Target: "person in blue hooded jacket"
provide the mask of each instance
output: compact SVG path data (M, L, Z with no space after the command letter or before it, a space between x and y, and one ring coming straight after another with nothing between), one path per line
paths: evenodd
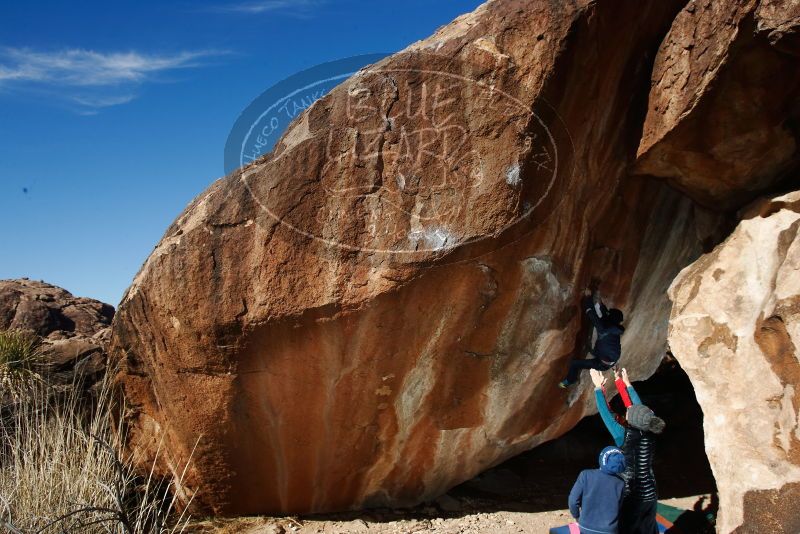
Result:
M581 302L581 308L587 315L593 327L597 334L597 338L593 347L590 352L593 358L572 360L567 375L558 385L564 389L577 382L580 372L585 369L593 369L603 371L607 370L616 365L621 355L621 336L625 330L622 324L624 316L622 311L614 308L609 309L600 301L595 304L591 291L587 289Z
M625 485L621 475L626 470L626 461L622 450L613 446L608 446L602 450L599 456L599 469L588 469L581 472L576 481L569 495L569 511L577 521L582 534L617 534L620 509Z
M654 414L652 410L644 405L633 387L624 367L621 372L621 377L626 387L631 404L627 409L625 418L620 421L611 412L603 392L605 378L600 371L589 371L595 387L595 397L599 413L614 441L624 452L626 460L626 470L622 475L626 485L620 515L619 526L620 532L627 534L658 534L657 518L658 494L653 466L656 439L665 429L666 423Z

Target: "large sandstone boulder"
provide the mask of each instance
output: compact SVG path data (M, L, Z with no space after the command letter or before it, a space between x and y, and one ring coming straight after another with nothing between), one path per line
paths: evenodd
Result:
M792 0L691 0L676 18L658 53L654 66L647 114L638 151L636 172L665 178L698 201L717 209L739 207L772 185L795 175L800 157L797 123L800 118L800 68L800 2Z
M703 411L706 449L719 488L720 508L718 527L720 532L800 532L800 515L796 509L800 498L800 360L800 246L800 191L757 204L745 217L726 241L682 271L668 292L674 304L670 321L669 342L672 350L691 379Z
M179 479L179 499L216 514L321 512L375 505L403 505L429 499L496 463L565 432L594 407L587 389L579 385L567 393L555 388L569 359L581 353L587 333L576 303L584 286L598 284L608 303L626 309L623 363L639 378L652 374L666 349L669 302L665 292L679 271L722 240L730 212L764 191L782 186L797 167L798 2L774 0L679 1L585 0L574 2L492 0L401 52L357 73L297 117L269 155L214 183L177 218L136 276L114 321L111 355L121 365L117 380L127 399L128 447L142 468ZM768 363L785 359L792 326L781 289L761 283L791 263L793 196L742 222L727 243L683 273L673 289L672 349L690 371L706 414L710 454L721 487L724 528L768 524L765 504L795 492L793 372L776 371ZM720 444L730 445L754 470L738 472ZM754 388L746 411L727 410L742 403L730 386ZM696 362L728 351L730 359L718 357L724 376ZM775 377L753 387L747 380L769 370ZM730 267L705 269L728 251ZM751 355L755 366L732 365L736 355ZM762 241L744 234L767 224ZM789 270L779 276L786 288L792 284ZM777 422L776 439L764 437Z
M44 359L56 376L68 382L72 380L76 372L90 381L105 369L105 348L110 336L110 327L114 314L114 307L93 299L78 297L61 288L44 282L25 279L13 280L0 280L0 330L18 329L32 332L42 338L42 350Z
M169 228L125 295L114 323L111 353L123 365L118 380L127 398L128 446L143 467L177 479L191 458L177 493L205 511L222 514L310 512L413 503L434 497L492 465L565 432L594 408L587 388L577 386L568 394L556 388L569 360L580 353L586 333L577 305L582 288L597 282L609 302L629 312L625 361L639 377L653 372L664 353L669 305L665 292L675 274L715 241L716 219L656 181L627 176L637 149L652 59L682 2L618 0L566 2L494 0L448 25L429 38L353 76L297 118L269 156L213 184Z

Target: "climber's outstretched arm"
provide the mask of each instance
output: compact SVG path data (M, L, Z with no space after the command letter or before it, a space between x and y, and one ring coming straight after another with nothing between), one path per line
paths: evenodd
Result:
M630 396L627 389L627 385L619 372L615 368L614 372L615 376L615 385L625 407L626 408L630 407L632 403Z
M598 411L605 425L617 446L623 446L625 430L614 418L609 407L604 394L603 387L605 380L601 371L591 370L590 374L595 387L595 398Z
M631 383L626 369L624 367L621 371L621 377L623 381L626 386L627 394L629 395L631 404L642 404L641 400ZM626 404L626 407L630 406Z

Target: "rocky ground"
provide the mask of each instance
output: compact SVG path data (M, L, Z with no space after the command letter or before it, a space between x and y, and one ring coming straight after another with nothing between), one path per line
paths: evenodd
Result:
M195 524L196 532L212 532L220 534L345 534L356 533L399 534L426 533L449 534L486 534L545 533L552 527L567 524L571 519L568 511L564 509L534 512L519 510L473 511L442 513L438 507L430 506L414 512L384 511L347 516L333 516L313 518L249 518L200 522ZM694 511L696 506L701 507L709 500L707 494L663 500L668 505L688 510L682 523L697 525L699 512ZM703 531L683 529L684 534L692 534ZM530 505L524 503L516 503L522 509Z
M564 510L547 512L533 513L502 511L487 513L477 513L451 517L409 518L399 515L395 518L388 516L377 517L368 515L349 520L344 519L340 520L327 519L298 521L283 519L266 519L262 518L239 520L215 526L217 532L228 533L268 534L288 533L309 534L313 533L340 534L361 532L380 533L433 533L450 534L485 533L489 532L501 534L527 532L546 532L549 527L567 523L568 513Z

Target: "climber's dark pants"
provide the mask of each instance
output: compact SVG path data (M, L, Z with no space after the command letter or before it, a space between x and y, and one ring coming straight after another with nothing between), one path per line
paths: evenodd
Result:
M578 379L581 371L585 369L596 369L602 371L608 370L611 366L607 365L597 358L589 358L591 359L577 360L573 360L570 364L569 370L565 381L570 384L575 383Z

